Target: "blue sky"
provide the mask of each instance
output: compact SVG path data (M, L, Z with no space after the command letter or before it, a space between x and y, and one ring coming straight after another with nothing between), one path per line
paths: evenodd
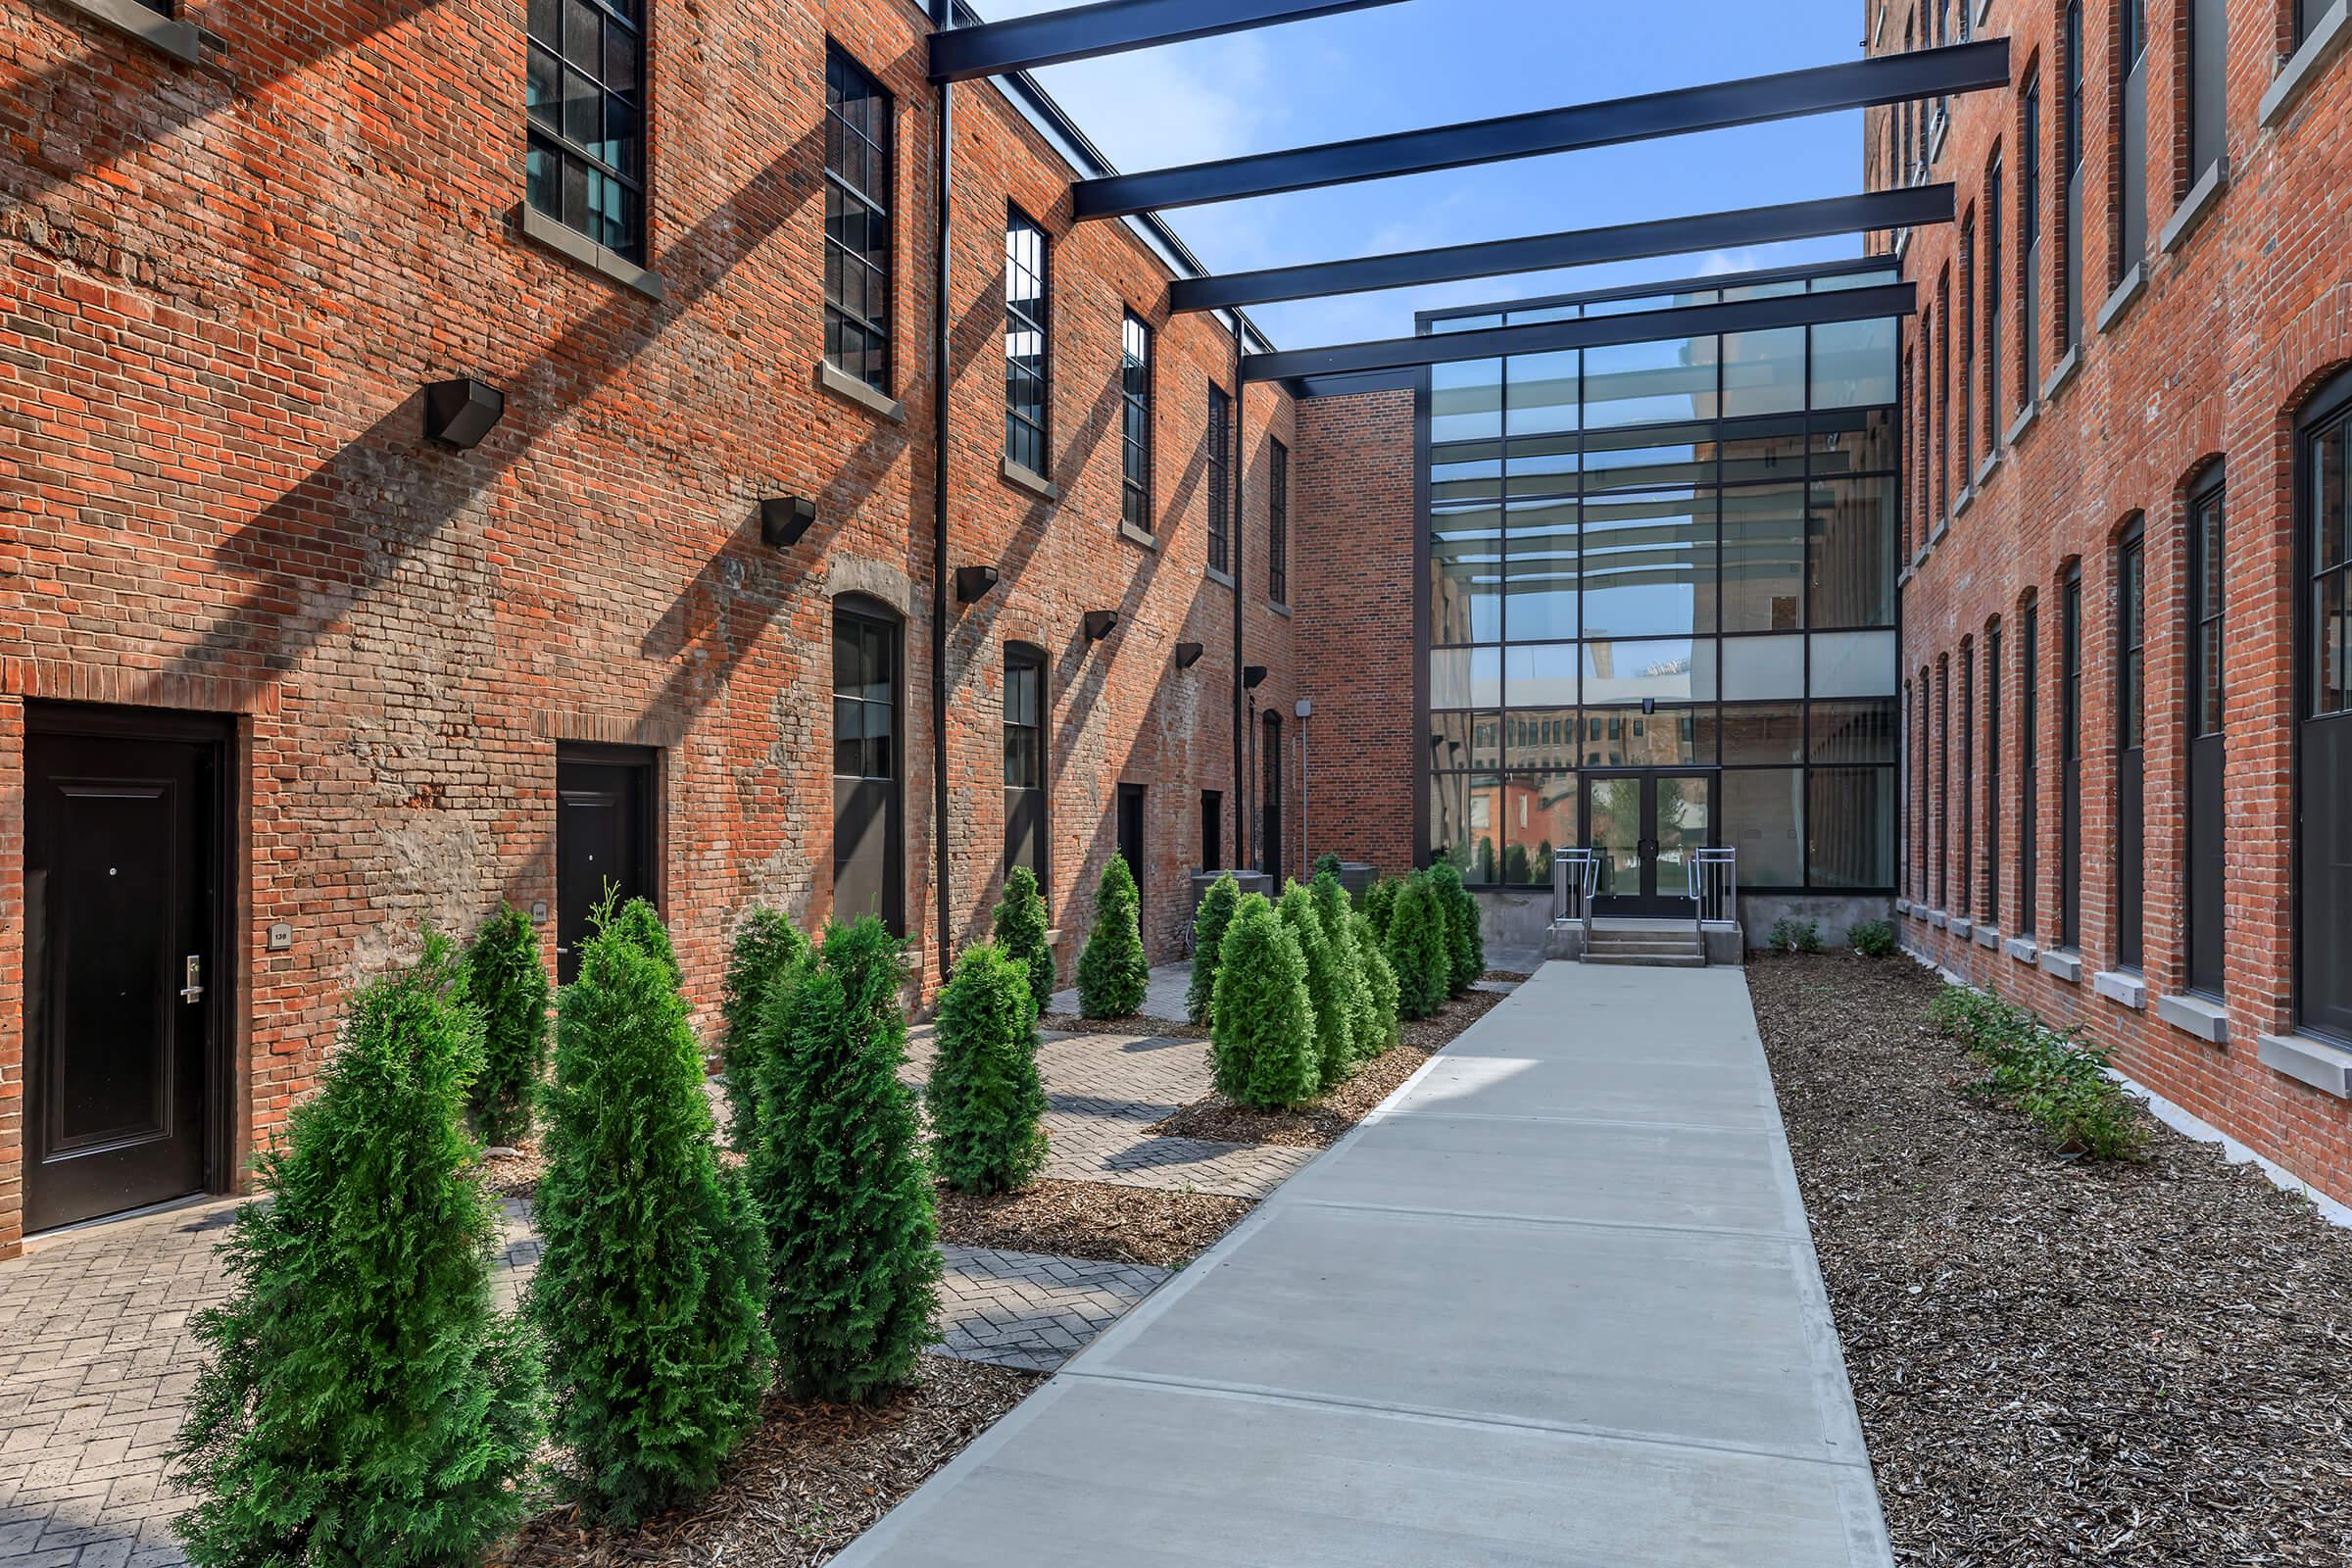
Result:
M1048 70L1039 78L1121 170L1137 170L1520 112L1858 58L1864 8L1853 0L1406 0L1403 4ZM1846 114L1176 212L1169 221L1213 270L1233 270L1529 234L1859 192L1863 173L1860 114ZM1409 333L1416 309L1860 254L1859 236L1253 309L1252 318L1286 348ZM1067 0L974 0L983 17L1061 10Z

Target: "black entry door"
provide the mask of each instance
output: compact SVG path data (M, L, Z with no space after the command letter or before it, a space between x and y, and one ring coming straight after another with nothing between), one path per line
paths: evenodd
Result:
M559 753L557 847L558 864L558 951L560 983L568 984L576 977L582 947L589 934L590 914L611 891L621 905L637 897L659 902L652 861L654 762L650 754L620 749L565 748Z
M1280 716L1270 711L1263 715L1261 821L1259 825L1260 864L1277 891L1284 883L1284 799L1283 728Z
M227 977L220 960L221 888L227 864L221 801L226 735L211 721L35 710L28 717L25 860L26 947L25 1228L36 1232L203 1192L209 1183L209 1114L218 1108L212 1054Z
M1146 845L1145 788L1139 785L1119 784L1116 793L1117 818L1117 852L1126 861L1137 886L1140 910L1145 885Z
M1712 777L1705 774L1586 774L1583 797L1584 839L1597 854L1599 861L1593 907L1595 915L1622 917L1684 917L1693 912L1689 894L1689 868L1695 851L1713 843Z

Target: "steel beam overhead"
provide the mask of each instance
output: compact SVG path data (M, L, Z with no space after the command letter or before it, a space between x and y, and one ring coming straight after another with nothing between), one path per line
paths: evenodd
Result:
M1450 169L2005 86L2009 81L2009 40L2000 38L1472 122L1162 170L1080 180L1073 187L1075 219L1094 220Z
M1208 311L1280 301L1348 294L1860 232L1952 222L1956 214L1955 187L1947 183L1570 232L1223 275L1177 279L1170 287L1170 308L1177 313Z
M1916 314L1916 286L1905 283L1709 305L1690 306L1575 320L1440 334L1248 356L1244 363L1245 381L1291 380L1678 338L1686 336L1843 322Z
M934 32L930 49L930 77L935 83L1004 74L1069 62L1397 3L1394 0L1104 0L1101 3Z

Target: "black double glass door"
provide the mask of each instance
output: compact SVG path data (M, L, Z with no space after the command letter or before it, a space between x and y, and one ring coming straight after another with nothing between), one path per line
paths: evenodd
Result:
M1602 917L1673 917L1690 914L1690 872L1696 851L1713 844L1715 788L1713 774L1651 772L1586 773L1581 797L1582 837L1599 858L1593 912Z

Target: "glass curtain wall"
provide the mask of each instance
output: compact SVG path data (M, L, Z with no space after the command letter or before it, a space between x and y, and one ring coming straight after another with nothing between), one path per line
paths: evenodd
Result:
M1891 892L1894 878L1899 730L1895 593L1899 448L1896 321L1881 320L1676 339L1435 367L1425 387L1428 562L1425 587L1430 850L1448 854L1476 885L1546 885L1552 850L1585 843L1584 785L1628 770L1701 778L1710 837L1739 851L1742 888ZM1635 297L1587 298L1423 318L1424 332L1443 333L1894 282L1886 269L1850 269Z

